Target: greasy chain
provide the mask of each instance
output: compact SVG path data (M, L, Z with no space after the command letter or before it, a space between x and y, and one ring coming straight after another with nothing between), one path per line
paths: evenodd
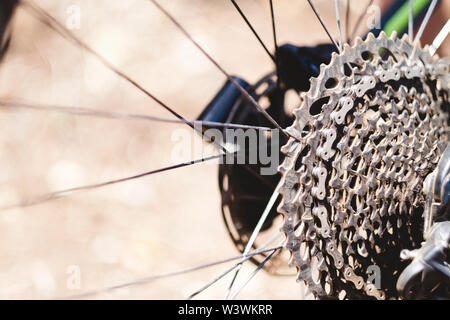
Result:
M380 299L396 298L395 282L405 265L399 258L401 249L421 247L422 238L424 197L422 191L423 180L435 167L446 145L447 137L449 92L448 81L449 61L430 55L427 47L422 48L405 36L400 39L395 33L389 38L383 32L376 39L371 33L363 42L359 37L351 48L347 44L341 54L333 54L330 64L321 66L320 75L312 79L310 90L302 95L302 105L294 111L295 121L287 130L293 136L282 149L286 156L280 168L282 176L282 200L278 209L284 216L283 232L287 235L286 247L292 254L290 265L297 268L298 280L306 283L310 291L318 298L362 298L370 296ZM382 289L378 290L368 279L368 268L372 265L380 266Z

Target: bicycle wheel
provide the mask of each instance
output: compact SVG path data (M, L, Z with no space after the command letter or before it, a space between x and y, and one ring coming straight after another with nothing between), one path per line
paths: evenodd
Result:
M182 1L160 5L154 1L136 1L112 4L106 1L47 2L22 1L15 13L12 42L1 69L2 97L3 156L1 165L5 172L2 195L3 252L5 263L3 296L9 298L75 297L98 298L186 298L198 293L205 298L294 298L311 297L293 277L275 277L254 271L252 264L238 264L241 260L228 240L219 212L221 194L216 186L217 160L222 158L220 140L204 145L189 121L200 113L231 71L244 75L252 83L275 71L273 84L279 89L276 70L279 50L263 50L230 2ZM296 38L310 41L294 41L306 45L331 42L306 3L258 1L242 4L242 11L257 30L262 42L280 44ZM264 210L277 184L276 178L274 185L263 193L261 205L232 205L221 201L233 211L245 208L256 215L247 229L236 229L232 237L241 254L254 253L250 258L259 266L278 271L280 263L287 263L290 244L279 254L285 236L278 230L285 224L282 219L267 228L252 242L253 231L263 211L275 220L275 209ZM246 89L231 80L231 85L238 89L239 97L263 119L258 123L247 120L208 124L207 128L248 126L257 132L276 127L287 140L297 138L279 120L264 104L270 92L246 94ZM238 257L228 266L221 265L186 275L187 267L218 260L224 257ZM354 25L366 6L351 2L349 24ZM326 21L335 21L335 11L322 5L316 7ZM329 23L331 34L339 34L336 23ZM237 226L236 220L225 220L229 227ZM314 31L304 26L315 24ZM276 22L271 25L271 11ZM225 277L214 283L218 275ZM265 247L265 252L254 251Z

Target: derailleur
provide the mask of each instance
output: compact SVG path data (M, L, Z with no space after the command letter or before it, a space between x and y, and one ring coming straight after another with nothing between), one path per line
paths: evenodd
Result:
M412 260L409 266L403 271L398 280L397 285L397 289L402 297L408 299L448 299L450 295L450 203L450 145L448 145L443 154L435 171L428 176L424 184L424 190L427 200L424 216L425 220L424 237L426 239L421 248L412 251L404 250L400 253L403 260Z

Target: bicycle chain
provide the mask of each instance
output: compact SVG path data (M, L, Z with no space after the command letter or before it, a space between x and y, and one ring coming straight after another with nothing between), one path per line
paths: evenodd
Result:
M399 258L401 250L417 248L422 241L422 209L425 201L421 191L424 179L436 166L447 142L448 80L449 61L430 55L427 47L422 48L405 36L400 39L394 34L388 38L383 32L376 38L370 33L364 42L359 37L353 46L345 45L342 53L334 54L328 66L321 65L319 77L311 79L310 91L302 94L302 105L294 111L295 121L287 130L293 136L282 149L286 156L279 169L282 175L281 200L278 210L284 217L283 231L287 238L286 249L291 251L290 265L296 267L298 281L304 281L316 298L396 298L395 282L404 265ZM368 281L370 265L377 265L381 271L382 289Z

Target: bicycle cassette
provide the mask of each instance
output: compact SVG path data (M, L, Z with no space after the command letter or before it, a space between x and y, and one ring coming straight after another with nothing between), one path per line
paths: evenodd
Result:
M282 176L282 200L277 210L284 216L283 230L287 238L285 247L291 252L290 265L297 268L297 279L306 283L310 291L318 298L338 298L353 299L373 297L378 299L397 298L396 282L406 263L399 258L402 250L419 248L423 238L423 211L425 200L422 190L425 177L435 169L447 143L449 99L449 61L430 55L428 47L421 48L418 42L412 42L406 34L400 40L394 32L389 38L383 32L376 38L370 33L364 41L359 37L353 46L345 45L340 54L334 53L329 64L320 66L320 76L311 79L311 90L301 95L302 103L294 112L295 122L287 129L292 137L282 148L285 158L279 169ZM371 282L371 270L379 270L380 285Z

